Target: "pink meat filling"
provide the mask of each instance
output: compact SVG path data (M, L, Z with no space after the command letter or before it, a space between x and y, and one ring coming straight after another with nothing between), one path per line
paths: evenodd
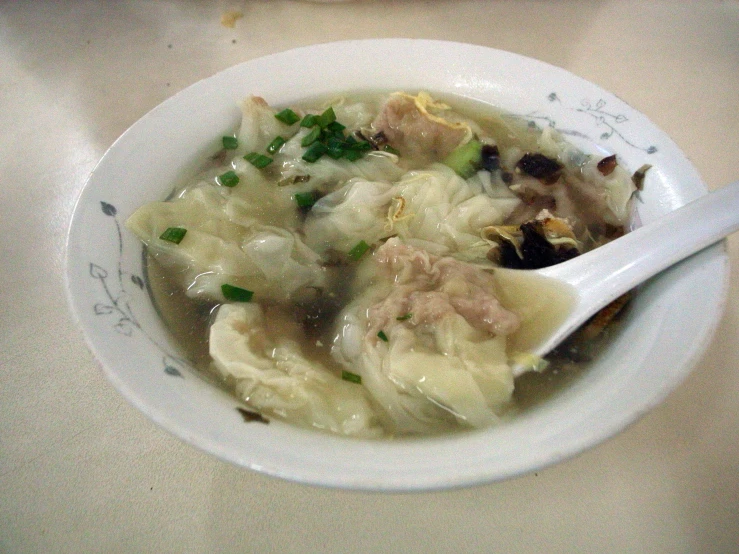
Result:
M387 333L393 326L400 324L416 325L433 324L450 314L459 314L474 328L495 335L508 335L517 330L520 324L519 316L502 306L494 294L495 282L492 274L474 266L461 262L449 257L439 257L405 244L396 239L390 239L375 252L375 261L386 275L394 279L395 285L387 297L369 309L370 334L382 330Z

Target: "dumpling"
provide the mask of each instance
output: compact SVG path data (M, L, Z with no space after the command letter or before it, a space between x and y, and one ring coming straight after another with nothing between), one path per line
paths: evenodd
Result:
M238 157L251 152L264 152L265 149L276 136L281 136L287 140L299 130L299 123L287 125L275 117L277 111L271 107L263 98L251 95L241 102L242 119L238 137L239 146L236 151Z
M428 169L408 172L394 185L357 179L351 180L341 188L318 201L311 211L305 225L306 242L319 252L326 250L326 245L331 244L339 251L347 251L361 240L373 245L383 238L397 235L408 243L424 248L437 255L450 255L469 260L483 260L491 244L481 238L481 230L486 227L500 224L522 202L515 195L502 193L494 197L482 193L484 179L487 187L493 193L489 175L480 175L467 182L445 165L434 164Z
M389 226L388 213L392 200L396 192L392 184L381 181L370 181L360 178L355 178L339 189L317 201L312 208L304 226L306 243L318 252L323 252L329 247L340 252L347 252L358 243L363 240L369 244L373 244L390 235L393 229Z
M396 92L391 95L381 108L371 127L378 133L382 133L389 143L407 157L422 159L427 162L440 161L447 157L456 147L467 142L475 135L479 136L483 134L479 126L472 121L462 117L451 109L447 104L433 99L428 93L422 92L415 96L402 92Z
M313 289L325 287L326 276L318 255L306 246L296 233L287 229L261 224L258 219L243 213L233 218L234 204L214 187L205 186L190 190L174 201L150 203L140 208L127 220L126 225L164 265L177 265L180 269L175 273L188 296L218 301L222 301L221 285L228 284L253 291L258 298L284 301L311 294ZM161 234L170 227L186 228L187 233L178 245L161 239Z
M399 433L431 432L459 424L470 427L482 427L495 422L508 406L513 390L513 377L506 353L506 337L518 329L520 321L517 315L505 309L494 295L496 284L492 275L471 265L449 258L441 258L407 245L393 237L376 251L370 263L375 265L380 277L344 310L339 318L332 353L337 361L361 375L362 382L385 412L388 427Z
M276 415L299 425L310 426L343 435L362 437L379 437L382 432L364 388L360 385L345 381L304 357L297 343L280 333L271 333L262 309L258 304L225 304L220 307L210 331L209 346L213 364L223 377L235 382L236 393L252 407L265 415Z
M521 202L517 197L493 198L486 194L476 194L472 185L460 177L450 168L442 164L432 164L428 169L412 171L406 174L397 184L396 195L400 199L397 209L393 215L393 232L410 243L426 249L435 255L458 255L464 259L484 258L490 244L481 239L481 229L487 226L501 224Z

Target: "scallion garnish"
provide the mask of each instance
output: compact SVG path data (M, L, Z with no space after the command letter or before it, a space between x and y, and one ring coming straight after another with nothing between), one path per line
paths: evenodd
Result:
M288 125L292 125L301 119L293 110L287 108L276 114L275 113L275 118L284 123Z
M386 334L382 330L377 333L377 337L381 340L385 342L389 342L387 341L389 340Z
M270 142L266 149L267 153L273 154L277 153L286 142L286 139L281 136L278 136Z
M354 144L351 146L352 150L361 151L359 152L364 152L372 150L372 144L367 141L361 140L363 141L358 141Z
M326 127L327 130L333 133L341 133L346 127L342 124L337 121L334 121L329 124Z
M223 136L222 139L223 148L227 150L234 150L238 148L238 139L233 136Z
M246 160L256 167L261 169L272 163L273 159L267 156L260 154L256 152L252 152L244 156L245 161Z
M254 293L248 290L228 284L222 284L221 289L223 295L226 300L240 302L249 302L252 298Z
M344 158L350 161L355 161L359 159L363 156L363 152L362 152L358 150L348 149L349 150L344 150L343 155Z
M179 244L187 233L187 229L176 227L169 227L158 237L162 240L174 243L175 244Z
M359 260L370 247L364 240L362 240L354 246L347 254L349 258L355 261Z
M389 144L385 144L383 148L383 151L391 153L399 156L400 152Z
M235 172L231 170L219 175L217 179L220 185L227 187L235 187L239 182L239 177Z
M322 128L326 128L332 123L336 121L336 116L334 111L332 107L327 108L318 118L318 125Z
M316 162L322 155L326 153L327 147L323 143L316 141L306 150L302 157L303 160L307 162L312 163Z
M411 319L413 314L412 313L408 313L398 317L396 317L397 322L398 321L405 321Z
M361 384L362 378L361 380L361 376L345 370L342 370L341 378L343 380L358 384Z
M312 192L308 192L306 193L295 193L294 197L296 204L301 208L311 208L316 201L316 195Z
M319 116L312 114L307 114L302 120L300 124L301 127L306 127L308 128L316 126L318 123Z
M327 155L334 159L340 159L344 154L344 146L343 137L335 136L330 138L326 141L327 151Z
M301 139L301 146L305 147L309 146L318 140L321 134L321 127L316 126L311 129L311 131Z

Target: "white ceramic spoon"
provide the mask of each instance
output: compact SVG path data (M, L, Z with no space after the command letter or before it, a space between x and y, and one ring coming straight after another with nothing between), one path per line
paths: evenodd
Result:
M599 310L621 295L672 265L713 244L739 229L739 181L701 197L661 218L601 247L563 263L539 270L496 270L496 275L503 291L501 301L522 315L522 329L513 338L513 350L540 356L546 355ZM532 368L525 365L513 367L516 377Z

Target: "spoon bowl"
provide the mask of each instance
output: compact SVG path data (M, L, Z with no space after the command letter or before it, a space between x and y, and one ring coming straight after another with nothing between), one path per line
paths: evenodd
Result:
M645 226L587 253L562 263L538 270L496 269L496 277L504 292L502 302L521 315L522 327L513 337L512 350L538 357L545 356L597 312L620 296L662 271L739 230L739 180L718 190L703 196ZM529 364L514 365L514 377L533 369Z

